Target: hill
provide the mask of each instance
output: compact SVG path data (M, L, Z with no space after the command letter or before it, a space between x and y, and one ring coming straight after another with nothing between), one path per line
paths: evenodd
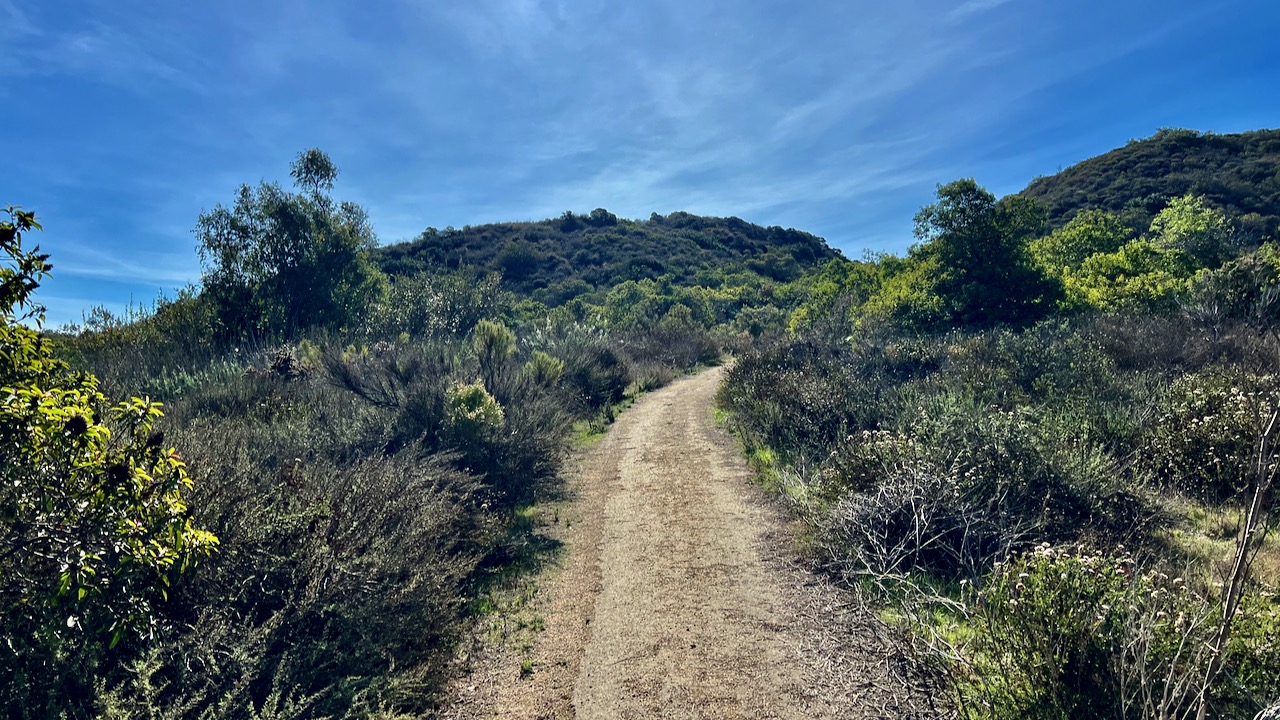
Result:
M1147 139L1131 141L1122 147L1079 163L1053 175L1035 179L1021 194L1041 201L1047 209L1052 227L1060 227L1081 210L1096 208L1118 213L1135 229L1144 230L1169 198L1193 193L1201 196L1236 220L1242 230L1258 237L1276 235L1280 220L1280 130L1261 130L1235 134L1220 134L1164 129Z
M384 271L393 276L411 275L430 269L472 268L479 274L497 271L513 289L553 306L575 297L622 282L669 275L675 285L714 284L713 278L736 272L751 272L778 282L790 281L840 255L821 238L797 230L760 226L735 218L702 217L679 211L666 216L655 214L645 221L621 219L601 208L585 216L567 212L562 217L536 222L499 223L441 231L431 227L413 241L378 248L374 255Z

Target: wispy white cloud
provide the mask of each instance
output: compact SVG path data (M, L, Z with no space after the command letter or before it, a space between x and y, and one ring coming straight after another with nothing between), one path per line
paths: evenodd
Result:
M191 254L149 250L142 254L125 253L121 249L109 250L80 241L63 240L49 244L47 249L54 253L53 262L57 277L71 276L125 282L137 282L162 286L181 286L197 280L199 276L198 260Z
M1014 1L1015 0L967 0L949 12L946 16L951 19L959 19L968 16L992 10Z
M200 211L230 199L238 183L284 177L293 152L318 144L344 168L337 194L366 204L386 241L413 236L425 226L536 218L601 206L632 217L681 209L740 216L877 241L909 233L911 207L928 201L934 184L981 168L996 176L1034 148L1056 147L1052 133L1085 122L1102 137L1119 109L1096 92L1104 70L1159 50L1177 67L1170 37L1185 41L1221 15L1231 4L1181 5L1163 14L1183 25L1151 27L1146 12L1119 4L1087 3L1078 8L1007 0L903 0L893 3L803 3L785 8L768 1L652 0L637 4L597 0L377 0L356 4L326 0L231 0L205 5L132 0L37 3L0 0L0 94L14 92L20 75L39 78L39 90L6 120L0 151L40 147L43 156L19 177L0 177L0 201L19 200L48 215L48 226L72 241L50 243L60 275L106 286L182 283L197 271L190 229ZM106 103L88 113L80 103L85 87Z
M0 0L0 38L9 39L22 36L38 34L37 30L26 13L11 0Z
M0 32L7 45L4 60L0 62L0 77L66 77L92 81L134 92L146 92L160 88L167 92L177 89L201 92L205 89L196 72L205 64L161 27L138 21L123 25L114 20L87 19L63 25L52 26L3 3L9 0L0 0L0 17L10 12L8 19L14 23L7 32Z

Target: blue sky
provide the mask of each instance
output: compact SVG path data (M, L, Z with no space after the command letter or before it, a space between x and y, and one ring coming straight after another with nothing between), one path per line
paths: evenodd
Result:
M941 182L971 175L998 195L1019 190L1032 179L1168 126L1227 132L1280 126L1280 3L1161 0L940 0L860 1L556 0L222 0L215 2L136 0L0 0L0 201L34 209L47 227L36 239L52 256L56 275L39 291L53 324L75 319L95 303L116 309L200 278L191 229L201 211L230 200L239 183L287 178L288 163L301 148L321 146L343 170L335 194L366 206L384 243L409 239L425 228L543 218L602 206L626 218L682 210L810 230L854 258L867 249L901 252L910 242L911 216Z

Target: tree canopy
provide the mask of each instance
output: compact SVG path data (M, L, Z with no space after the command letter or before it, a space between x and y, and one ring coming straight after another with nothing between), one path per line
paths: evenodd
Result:
M987 326L1005 323L1023 323L1042 317L1056 299L1057 288L1033 262L1028 247L1028 241L1041 232L1045 224L1043 210L1033 201L1015 195L1000 201L970 178L938 186L937 202L920 209L915 218L916 236L921 242L912 248L909 256L918 261L936 263L936 273L928 281L942 302L942 312L952 321L967 326Z
M338 170L324 153L313 149L300 153L291 170L297 186L307 192L292 194L275 183L260 183L256 188L242 185L231 208L220 205L200 216L195 231L204 268L202 279L204 287L220 309L225 328L234 334L253 333L276 337L289 337L307 328L350 326L384 289L384 276L368 255L377 242L365 209L354 203L333 201L328 194Z
M747 273L753 282L789 282L839 256L823 239L795 230L754 225L737 218L712 218L677 212L666 216L654 214L647 220L624 220L600 207L588 214L565 213L558 218L538 222L500 223L440 230L430 227L413 241L381 247L374 254L385 272L393 277L460 268L482 277L489 272L499 272L510 288L551 306L562 305L581 295L598 291L601 295L620 282L665 278L680 286L721 284L728 276Z

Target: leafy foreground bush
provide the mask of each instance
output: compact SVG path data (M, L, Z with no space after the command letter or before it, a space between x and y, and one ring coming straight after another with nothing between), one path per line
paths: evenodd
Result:
M98 710L108 717L148 717L150 713L182 717L371 717L427 710L449 660L467 582L484 551L485 528L477 526L477 480L432 460L423 462L408 454L341 465L320 458L282 463L268 476L246 484L244 472L263 455L262 438L225 428L206 434L204 444L187 435L196 458L223 453L223 466L203 479L206 488L194 502L201 506L203 519L222 533L223 549L193 581L175 590L167 610L171 627L162 640L144 647L102 686Z
M116 653L117 646L155 633L167 587L216 546L218 539L193 522L184 496L193 487L183 461L153 428L161 413L159 405L136 398L113 406L98 389L95 377L73 371L54 355L48 339L19 320L43 320L29 305L31 294L50 269L46 256L22 248L22 234L39 227L32 214L8 207L0 224L0 251L14 263L0 269L0 634L0 676L4 683L0 709L9 718L57 717L75 709L79 699L91 693L96 663Z
M1104 555L1044 544L997 567L981 588L968 584L962 597L973 613L966 636L947 650L966 671L958 686L960 716L975 718L1194 718L1207 675L1213 640L1221 624L1221 609L1185 579L1154 570L1143 571L1129 554ZM1265 593L1250 597L1224 663L1249 684L1235 684L1218 677L1209 690L1220 699L1220 715L1251 717L1256 708L1242 692L1247 686L1274 697L1280 672L1274 649L1280 638L1280 613L1268 607L1273 597Z
M1250 501L1239 489L1269 486L1277 465L1266 427L1278 407L1273 378L1254 363L1268 356L1265 338L1239 326L1208 334L1167 318L1051 320L1020 331L953 332L928 338L903 337L874 328L848 339L830 334L804 336L749 352L728 373L718 400L765 474L809 524L811 546L828 569L851 586L890 604L906 635L953 693L959 715L972 718L1194 718L1204 698L1217 717L1250 718L1279 695L1275 577L1223 568L1221 541L1205 537L1187 507L1232 516ZM1177 338L1179 353L1164 358L1140 344L1159 335ZM1058 549L1079 546L1116 549L1094 554ZM1248 515L1265 524L1265 497ZM1250 555L1262 548L1254 534L1246 543Z
M554 478L570 417L550 388L519 380L517 359L502 353L485 357L468 344L423 340L361 348L318 348L318 365L309 365L291 348L262 355L240 379L191 392L173 405L168 435L183 447L201 489L190 500L198 518L221 536L223 549L191 581L173 590L166 611L169 629L160 641L140 647L121 670L105 677L98 706L129 718L145 707L181 717L371 717L428 712L447 674L464 607L485 557L502 551L509 509L532 498L538 484ZM495 384L491 391L477 378L484 373Z

